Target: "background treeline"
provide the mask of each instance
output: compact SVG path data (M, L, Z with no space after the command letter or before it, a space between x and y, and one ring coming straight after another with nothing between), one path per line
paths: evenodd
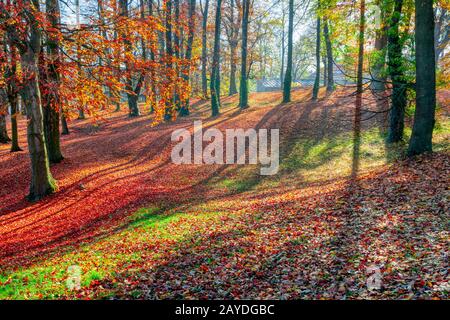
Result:
M436 103L436 88L450 83L450 56L448 46L450 38L450 4L448 0L378 0L374 1L298 0L66 0L0 0L0 86L0 143L11 143L11 152L20 151L16 122L22 112L27 118L28 147L31 160L30 200L36 200L56 190L56 184L50 173L49 163L63 160L60 144L60 134L70 134L70 119L99 116L103 110L117 111L126 107L130 117L137 117L144 113L154 113L154 122L175 121L177 117L189 115L190 97L210 99L212 117L221 114L221 96L239 94L239 108L249 108L248 92L254 89L256 80L276 79L286 104L291 101L291 90L299 85L298 79L309 78L313 80L311 100L318 99L321 85L330 93L341 85L335 78L337 70L355 90L357 112L363 108L362 94L368 90L383 102L379 111L389 115L388 144L403 140L405 112L414 110L414 122L408 153L412 155L430 151ZM11 115L11 134L6 129L7 113Z

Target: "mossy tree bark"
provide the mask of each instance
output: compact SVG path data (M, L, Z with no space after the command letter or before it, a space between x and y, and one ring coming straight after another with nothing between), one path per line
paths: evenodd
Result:
M31 162L31 177L30 190L28 198L32 201L38 200L56 190L56 184L50 172L49 164L44 132L43 118L38 76L39 76L38 60L41 49L41 33L39 24L34 15L22 14L24 19L30 36L25 42L18 42L21 61L22 72L26 75L27 81L23 84L21 92L23 102L26 108L27 118L27 136L28 146ZM23 0L23 4L28 7L32 7L39 12L40 5L39 0Z
M239 108L243 109L248 107L248 90L247 67L247 53L248 31L249 16L250 6L250 0L243 0L242 5L243 14L242 15L242 32L241 55L241 70L240 89L240 93Z
M222 0L217 0L216 14L215 19L215 25L214 46L212 66L211 77L210 82L211 102L211 106L212 116L216 116L219 114L220 106L220 64L220 42L221 20L221 12Z
M330 32L329 27L329 23L328 19L325 18L323 22L324 26L323 27L325 44L326 48L326 57L327 55L326 64L326 71L327 75L326 88L327 92L331 92L333 91L335 87L334 82L334 76L333 69L334 71L333 62L333 53Z
M59 111L61 104L59 92L60 79L59 70L60 59L58 45L58 40L56 35L49 33L47 41L47 46L48 64L41 67L46 73L46 78L47 82L53 88L52 93L44 96L42 100L46 102L43 109L44 115L44 131L49 161L52 163L58 163L62 161L63 157L60 146L60 131L59 124L60 116ZM49 22L53 28L58 28L60 18L59 5L58 0L46 0L46 10L49 15Z
M377 0L375 4L378 6L380 14L379 18L380 22L380 26L375 32L375 45L374 43L375 51L375 57L373 65L371 68L372 77L371 88L376 92L383 92L386 88L386 75L384 71L386 63L386 56L388 37L388 24L386 20L387 16L386 11L386 2L383 0Z
M238 93L236 81L237 63L237 51L241 26L242 14L238 11L236 15L236 9L239 10L240 4L235 0L230 0L230 4L228 13L223 17L225 18L224 25L228 41L230 52L230 63L229 86L228 95L230 96Z
M390 21L390 25L388 35L388 70L392 83L392 93L389 122L389 128L387 140L388 143L394 143L402 141L404 129L404 115L407 102L407 91L403 68L402 45L399 32L399 24L402 12L403 0L395 0L393 12Z

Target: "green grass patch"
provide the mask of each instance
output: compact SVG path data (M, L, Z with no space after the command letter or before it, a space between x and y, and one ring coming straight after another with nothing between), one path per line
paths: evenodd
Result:
M66 282L69 275L71 266L78 266L81 270L81 287L88 287L92 282L108 278L119 277L124 267L143 260L142 256L157 261L164 258L163 254L150 250L140 249L151 243L163 242L169 240L174 242L174 249L181 247L183 242L195 235L190 228L195 225L195 221L202 222L217 218L217 212L203 211L189 213L166 210L156 207L149 208L141 208L129 217L121 231L91 243L83 245L76 249L69 250L65 253L54 256L29 267L3 271L0 274L0 299L55 299L64 296L76 297L76 291L69 290Z

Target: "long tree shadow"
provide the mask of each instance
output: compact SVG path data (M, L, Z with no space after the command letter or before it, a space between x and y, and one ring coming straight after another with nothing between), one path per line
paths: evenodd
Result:
M119 208L112 212L106 212L102 215L86 221L82 226L78 226L76 230L69 229L31 248L29 252L21 254L20 260L26 263L27 258L45 259L47 253L61 251L61 247L68 247L83 239L88 243L99 237L105 237L121 230L120 227L108 226L113 222L122 222L123 213L132 208L137 208L157 202L171 202L174 206L193 205L207 199L215 199L214 195L208 196L209 181L221 176L228 166L224 165L209 172L206 178L198 180L191 184L179 189L181 195L177 199L173 199L172 195L165 196L157 196L154 191L131 198L123 210ZM59 209L56 214L73 209L89 199L93 199L106 187L110 184L114 185L131 179L135 179L142 175L150 177L145 183L149 184L155 181L151 177L157 175L160 170L170 164L167 159L151 168L137 173L126 173L129 169L140 166L158 156L168 147L170 140L169 133L171 129L188 127L197 115L195 113L192 117L184 118L177 123L166 125L167 130L155 138L130 159L119 165L90 174L65 187L60 193L20 214L4 219L4 226L26 218L30 215L51 207L56 200L66 198L82 184L86 184L114 174L118 175L89 190L90 194L82 195ZM296 139L298 135L308 131L304 124L311 122L311 113L317 109L317 105L306 103L308 104L295 104L284 106L278 106L268 110L256 124L255 128L272 127L290 128L290 130L282 131L282 148L286 148L282 153L283 162L293 147L289 144L285 147L285 143ZM246 117L246 113L236 112L230 109L223 119L219 119L207 122L203 129L235 121L239 117ZM253 176L244 187L237 189L238 193L244 192L257 185L261 180L259 176ZM328 110L319 109L323 111L314 117L320 121L328 120ZM14 261L15 252L9 249L5 251L10 261ZM8 235L12 235L27 225L9 230ZM47 247L49 247L45 255L40 256L38 251ZM44 223L52 218L49 216L40 218L40 223ZM221 195L217 198L228 196L237 192L230 192ZM294 117L292 112L297 108L298 117ZM321 135L316 136L318 142ZM322 128L322 135L326 130ZM11 205L11 212L15 211ZM98 230L101 226L105 230Z
M48 197L46 200L36 205L32 205L29 209L11 217L3 217L2 222L6 226L24 219L33 214L52 207L55 201L60 198L67 198L71 192L77 189L80 184L86 184L92 181L96 181L103 177L123 172L120 178L113 178L93 189L89 189L89 193L75 199L59 209L55 214L56 215L68 210L73 210L74 206L79 206L88 199L94 199L97 193L109 184L115 184L119 182L139 177L142 174L148 174L170 164L169 160L166 160L149 171L132 174L126 174L128 169L139 166L153 159L162 152L163 149L167 148L170 141L170 136L163 133L157 138L141 150L125 163L98 171L86 176L67 186L56 195ZM24 265L32 262L27 260L33 258L33 263L39 259L44 259L50 253L61 249L61 244L68 248L83 239L83 241L90 241L97 237L117 232L120 228L112 230L108 229L108 225L102 225L101 221L108 223L112 220L120 217L120 213L110 213L106 212L102 216L89 220L83 226L78 226L76 230L68 230L48 241L41 241L39 245L34 245L28 248L26 253L21 253L17 256ZM155 199L144 199L150 195L146 194L133 200L131 207L147 205L155 201ZM2 257L8 257L11 265L15 262L14 257L17 253L14 249L10 250L4 249ZM186 118L176 124L168 126L168 130L175 128L186 128L190 123L190 119ZM27 224L11 229L1 236L10 236L24 228L27 228ZM43 223L53 218L50 216L44 216L28 224L28 228L36 223ZM7 208L3 208L4 216L17 210L18 205ZM234 114L226 118L219 121L221 122L231 121L237 115ZM106 229L95 233L95 237L91 234L101 226ZM217 122L211 123L204 126L207 128L213 125L217 125ZM170 194L169 197L160 197L160 201L164 199L170 200ZM128 211L126 206L124 209L119 208L118 211ZM47 248L44 253L35 251ZM24 203L23 209L30 205L28 203ZM188 187L184 189L185 193L189 193Z
M396 179L402 170L397 172L391 171L360 181L351 194L344 183L341 189L321 193L314 197L307 196L271 203L261 201L257 207L251 205L251 213L220 220L220 229L209 222L170 246L163 248L163 255L152 268L141 268L142 261L127 262L127 271L120 272L95 284L91 289L100 293L106 288L113 297L152 299L170 298L175 299L211 299L306 298L310 299L325 298L339 299L344 298L379 297L382 292L369 293L366 287L365 268L377 259L380 250L384 250L382 241L375 245L372 253L367 246L366 241L375 241L380 235L380 225L390 213L380 204L381 214L366 211L367 201L374 196L379 200L384 200L397 204L388 208L401 208L402 204L409 201L408 195L415 192L421 182L415 178L414 185L408 184L408 191L400 189L389 195L379 186L385 184L385 179ZM390 236L394 250L408 251L403 246L412 241L419 245L427 241L425 235L419 242L415 233L400 232ZM408 263L407 272L413 276L417 265L406 257L396 263ZM396 279L387 278L385 286L397 286ZM420 224L421 220L415 217L407 223ZM128 279L127 284L113 285L122 279ZM435 191L443 190L443 183ZM162 253L157 251L153 253L158 256ZM117 269L125 269L118 265ZM389 228L395 230L395 225Z

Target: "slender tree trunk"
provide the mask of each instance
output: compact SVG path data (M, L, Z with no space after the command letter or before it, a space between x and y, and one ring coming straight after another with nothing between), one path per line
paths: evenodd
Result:
M173 44L174 54L176 58L180 58L180 37L179 30L176 28L173 33ZM180 0L172 0L174 5L174 21L179 24L180 12Z
M173 34L173 40L174 56L178 59L180 58L181 42L181 29L177 26L174 31ZM174 20L177 24L178 23L180 18L180 0L172 0L174 4ZM175 107L178 112L180 111L181 105L179 94L179 87L177 86L175 87L174 98L174 103ZM175 70L176 78L178 79L180 75L179 65L178 62L175 66Z
M125 85L128 103L129 111L129 117L135 117L140 116L140 111L137 103L140 91L140 89L138 93L133 87L132 69L128 59L125 62L125 67L127 72L125 79ZM124 18L128 18L129 14L128 5L128 0L119 0L120 8L120 13ZM125 33L124 40L124 48L127 53L132 53L132 44L128 37ZM124 32L128 33L128 29Z
M233 95L237 93L236 77L237 63L237 51L240 22L241 15L238 11L237 17L237 21L235 21L235 8L236 4L234 0L231 0L230 3L229 32L227 32L229 45L230 49L230 65L229 88L229 96Z
M329 24L328 19L324 19L324 37L326 49L326 57L327 55L326 68L327 76L326 89L328 93L333 91L335 86L334 83L334 76L333 69L334 71L333 60L333 55L331 39L330 40Z
M380 17L381 24L380 28L376 30L375 39L375 49L376 55L375 62L372 68L372 75L373 77L371 85L372 90L379 92L385 91L386 87L386 76L382 73L386 63L386 52L388 37L388 29L386 26L386 10L385 5L386 5L384 0L379 0L377 4L380 10Z
M281 45L281 59L280 78L280 84L282 90L284 86L284 78L285 58L285 15L284 6L282 6L282 18L281 22L282 26Z
M166 0L166 22L165 20L166 26L165 36L166 48L166 55L167 59L166 66L167 70L172 70L172 64L171 60L173 55L173 51L172 30L172 0ZM170 121L172 118L172 101L166 101L165 115L164 117L165 121Z
M406 85L402 69L402 46L399 31L399 27L400 17L402 12L403 0L395 0L393 13L392 14L388 36L388 67L389 73L392 83L392 95L390 113L390 121L387 142L392 143L402 141L404 128L404 114L407 103L406 90Z
M361 143L361 111L362 105L363 83L363 74L364 52L365 26L365 20L366 22L365 13L365 0L361 0L360 7L359 37L358 38L358 56L357 79L357 89L355 103L354 129L353 136L352 168L351 177L354 182L359 170L360 145Z
M7 143L11 141L11 140L8 135L7 131L6 122L6 115L4 114L0 114L0 143Z
M317 22L316 33L317 33L316 38L316 72L315 81L313 89L312 99L317 101L320 85L320 55L321 35L321 24L320 17L317 18Z
M283 103L291 102L291 95L292 75L292 71L293 39L293 30L294 8L294 0L289 0L289 13L288 40L288 44L287 63L286 72L284 77L283 98Z
M80 28L80 7L79 0L75 0L75 6L76 24L77 28ZM78 119L82 120L86 118L85 115L84 110L84 106L82 105L80 105L78 111ZM77 59L80 63L80 51L81 49L79 45L77 48ZM79 69L78 72L81 73L81 64L79 63L78 68Z
M195 16L196 4L196 0L190 0L189 5L188 13L189 17L189 30L187 43L186 52L185 56L186 60L190 60L192 57L192 53L194 37L195 25ZM180 110L180 116L185 116L189 115L190 111L189 112L190 104L190 99L188 98ZM190 79L190 67L189 65L183 74L184 80L188 82Z
M18 138L18 134L17 117L19 114L18 106L19 100L19 91L18 84L17 71L18 59L16 47L14 45L12 40L7 37L4 39L8 38L9 50L9 55L10 59L9 63L8 72L9 82L7 86L7 91L8 99L11 109L11 135L12 141L11 148L11 152L16 152L22 150L19 145ZM8 0L7 4L10 4Z
M240 91L240 98L239 105L241 109L248 108L248 90L247 67L247 53L248 31L249 16L250 4L250 0L243 0L242 3L243 14L242 17L242 31L241 54L241 68Z
M62 133L60 134L64 135L68 135L70 133L69 130L66 117L65 116L63 111L61 109L61 119Z
M414 117L414 122L408 151L408 155L411 156L432 151L432 137L435 121L436 93L435 57L434 36L434 29L433 0L415 0L415 16L416 26L415 39L416 49L415 53L416 59L416 107Z
M59 111L61 104L59 92L60 77L58 69L60 62L57 35L49 33L47 41L47 52L49 59L48 66L44 65L42 69L46 71L46 79L53 89L51 95L46 95L44 99L45 103L44 110L44 131L49 161L52 163L59 163L64 159L60 147L60 135L59 122L60 118ZM49 18L48 18L52 28L58 28L60 17L58 0L46 0L46 8Z
M358 52L358 58L357 81L357 94L358 94L362 95L363 91L363 72L364 54L364 50L365 28L365 0L361 0L360 9L360 17L359 32L358 47L359 45Z
M0 143L6 144L10 142L11 140L8 135L7 128L6 120L6 116L8 112L8 109L6 103L2 104L4 105L0 105ZM8 63L7 54L6 35L2 33L2 37L0 39L2 41L0 49L0 64L3 66L4 63ZM4 95L8 97L10 92L8 92L10 86L8 85L11 81L10 79L6 86L0 88L0 97ZM5 77L7 78L11 76L8 72L8 68L5 68L5 76L3 73L3 69L2 67L0 77ZM4 5L3 1L0 1L0 5L2 5L1 9L4 10ZM5 4L10 5L9 1ZM3 18L3 13L2 16Z
M230 75L229 92L229 96L233 95L237 93L236 76L236 47L235 43L230 43Z
M12 139L11 152L13 152L22 151L22 150L19 145L18 138L18 136L17 115L19 114L18 109L18 97L16 93L15 95L11 97L10 101L11 111L11 125Z
M23 100L27 109L27 118L28 122L27 129L27 134L29 150L31 161L31 169L32 171L29 198L32 201L37 200L48 194L52 193L55 189L55 183L50 172L44 133L41 100L38 84L38 76L39 71L37 65L37 54L31 49L24 53L23 52L21 60L23 70L30 75L29 79L24 85L22 89ZM37 31L33 39L40 37Z
M122 50L121 46L117 46L115 50L114 51L114 57L115 77L117 78L117 82L120 83L122 79L121 74L121 63L120 61ZM113 93L116 97L115 108L114 112L118 112L121 110L122 92L119 88ZM119 39L119 33L117 21L115 21L114 24L114 39L117 43ZM119 13L121 10L121 6L120 2L116 0L112 4L116 7L113 9L116 9Z
M207 25L209 6L209 0L205 0L205 6L203 10L202 31L202 54L201 58L202 66L202 93L204 98L206 99L208 98L207 81Z
M152 68L150 73L151 87L151 95L150 108L150 112L154 112L157 103L156 82L156 77L155 70L156 69ZM149 16L153 17L154 16L153 5L153 0L148 0L148 6ZM150 50L150 59L153 63L156 62L154 49L152 45L149 50Z
M450 14L449 10L442 7L438 9L438 6L435 6L434 10L435 18L434 36L435 46L435 63L438 67L439 61L442 57L442 53L447 49L447 45L450 41L450 29L449 24ZM439 17L437 15L439 11Z
M44 133L42 109L38 78L39 73L38 64L38 57L41 50L41 34L38 23L32 14L25 17L30 28L30 37L26 44L26 47L20 50L22 71L26 76L27 81L23 84L21 93L23 102L27 110L27 136L29 152L31 160L31 178L29 198L32 201L38 200L56 190L56 184L50 172ZM25 5L33 5L35 9L39 11L39 0L24 0Z
M214 49L213 54L212 69L210 83L211 100L212 116L216 116L219 114L220 106L220 77L219 73L220 71L220 42L221 20L221 8L222 0L217 0L215 23Z

